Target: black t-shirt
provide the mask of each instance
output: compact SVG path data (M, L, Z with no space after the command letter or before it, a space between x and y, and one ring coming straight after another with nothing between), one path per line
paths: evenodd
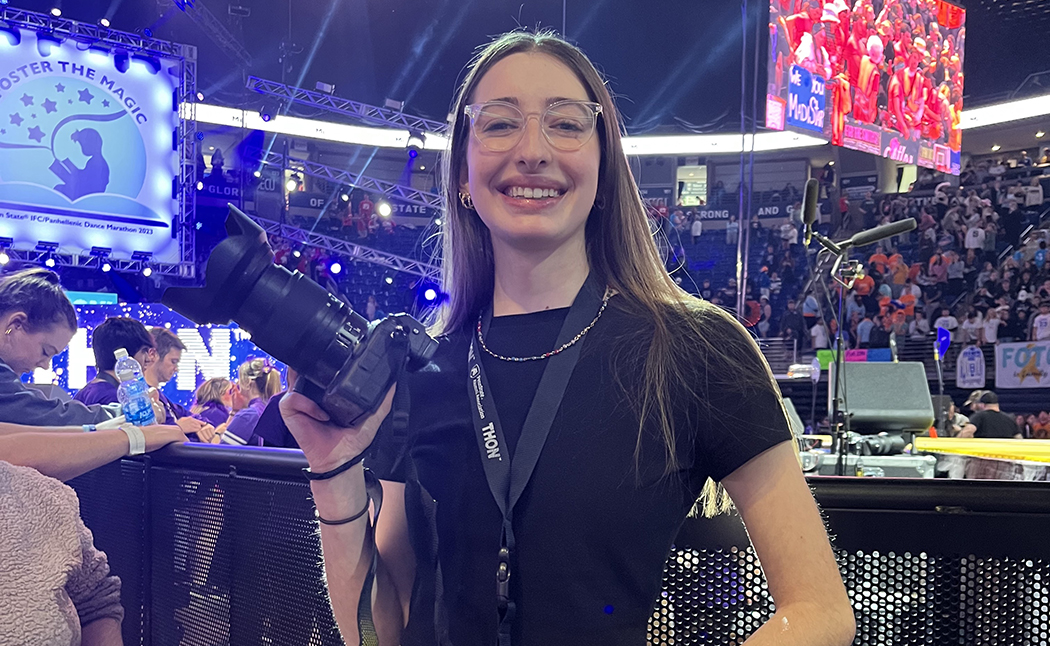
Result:
M999 411L989 410L984 410L969 416L969 423L976 427L974 438L1012 438L1020 432L1014 420L1009 416Z
M732 370L708 374L702 361L681 360L690 386L718 411L708 414L679 386L673 392L680 470L671 477L662 476L666 459L658 425L648 422L641 438L639 468L634 467L640 420L623 391L639 392L642 368L624 369L623 356L645 357L650 337L650 321L621 308L617 296L583 341L584 346L531 479L513 513L517 548L512 561L511 594L518 608L513 634L514 644L645 645L647 624L661 587L663 567L676 534L708 477L720 480L763 451L791 438L774 385L744 393L710 385L733 378ZM410 399L407 433L399 439L388 424L378 436L366 465L384 480L406 481L406 512L419 566L404 644L433 643L435 575L428 563L434 544L443 583L441 590L452 645L489 646L496 641L498 615L494 584L502 518L486 481L472 422L466 365L471 332L461 331L442 337L432 364L406 378ZM509 363L489 356L479 349L509 447L513 450L544 367L543 361ZM506 356L530 356L552 350L567 309L495 318L485 341L490 349ZM737 370L765 370L756 351ZM437 538L427 537L428 515L434 516ZM721 319L711 323L738 333Z

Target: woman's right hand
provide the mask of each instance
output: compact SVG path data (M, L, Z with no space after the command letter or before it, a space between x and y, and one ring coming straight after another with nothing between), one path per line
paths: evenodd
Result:
M340 427L330 421L329 415L314 401L299 393L290 392L283 396L280 402L280 410L285 423L303 451L313 471L321 472L330 470L360 455L370 446L381 424L391 409L395 386L391 386L378 410L353 427Z

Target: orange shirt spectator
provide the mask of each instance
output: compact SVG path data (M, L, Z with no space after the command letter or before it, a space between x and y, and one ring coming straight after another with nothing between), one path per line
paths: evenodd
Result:
M922 264L917 262L912 264L909 270L908 278L914 283L920 274L921 274Z
M879 252L872 255L868 260L868 266L873 267L882 275L886 274L889 263L889 260L885 254Z
M862 296L867 296L871 294L875 287L874 279L870 276L867 275L855 281L853 289L858 294Z
M902 260L891 265L892 281L894 285L902 285L907 281L909 274L909 267Z
M905 305L904 312L907 317L913 317L915 314L916 297L909 293L903 293L898 300Z

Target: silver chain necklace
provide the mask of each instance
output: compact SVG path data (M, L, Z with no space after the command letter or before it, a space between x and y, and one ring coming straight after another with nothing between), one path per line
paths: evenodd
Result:
M527 357L508 357L495 353L487 347L482 332L482 319L479 315L477 326L477 336L480 344L484 351L491 356L500 360L510 362L520 362L544 360L560 353L567 349L579 341L590 331L600 318L605 310L611 296L612 292L607 286L604 294L602 304L595 318L580 332L572 339L560 347L552 351L539 355Z

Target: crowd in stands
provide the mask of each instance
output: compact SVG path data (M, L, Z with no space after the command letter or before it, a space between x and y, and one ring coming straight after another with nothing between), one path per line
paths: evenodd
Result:
M1038 224L1047 207L1043 192L1050 192L1050 179L1031 159L1015 163L1009 174L988 172L1003 165L998 161L968 164L960 187L924 171L910 193L879 195L868 193L856 201L830 190L820 202L826 224L822 232L840 240L856 232L911 217L919 224L914 231L855 252L867 271L845 296L843 336L846 348L889 347L891 334L899 340L924 338L939 326L951 330L955 342L991 345L1001 341L1050 340L1050 264L1046 263L1050 236ZM784 338L796 342L800 351L832 348L837 336L837 292L825 293L818 281L810 283L814 257L799 245L802 233L798 191L789 186L775 194L787 203L788 222L767 228L761 219L752 218L746 308L741 314L760 338ZM671 241L669 268L678 268L681 282L705 298L728 307L736 307L737 287L730 262L734 262L739 226L734 218L725 230L706 231L696 209L678 208L669 214L663 230ZM1038 161L1050 165L1050 149ZM725 193L711 192L712 200L725 199Z

